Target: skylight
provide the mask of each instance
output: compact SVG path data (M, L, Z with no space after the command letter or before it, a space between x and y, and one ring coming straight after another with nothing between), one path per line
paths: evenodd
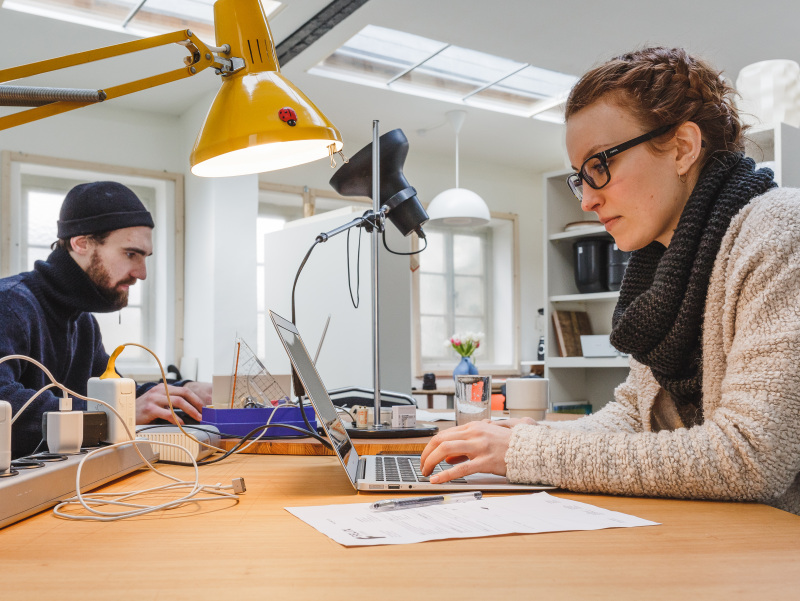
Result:
M208 44L215 44L215 34L213 20L213 5L216 0L7 0L0 2L3 8L34 14L109 30L122 31L143 37L151 36L186 29L190 29L202 40ZM268 17L274 15L281 6L281 1L261 0Z
M564 122L561 107L577 77L540 68L524 63L386 28L368 25L328 57L310 69L309 73L337 79L480 108L556 122Z

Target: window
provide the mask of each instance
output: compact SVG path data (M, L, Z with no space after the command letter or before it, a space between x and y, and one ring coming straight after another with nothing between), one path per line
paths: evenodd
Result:
M454 232L450 230L437 230L429 226L427 234L428 247L420 256L419 282L420 330L420 345L423 364L448 362L453 352L443 343L454 334L490 333L489 312L490 303L487 267L491 241L491 230ZM491 355L485 336L484 342L474 355L476 360Z
M458 360L458 355L446 342L453 334L483 333L480 347L473 356L483 373L512 371L516 369L518 341L517 328L518 318L516 215L493 216L490 226L480 229L458 229L430 226L425 227L428 243L427 249L419 255L419 268L413 276L415 338L414 347L417 376L428 371L450 373Z
M329 56L308 71L312 74L475 107L553 122L563 122L562 106L568 92L577 80L574 76L544 69L513 60L378 26L368 25Z
M33 269L36 260L46 260L57 237L57 218L64 196L73 186L87 181L110 180L118 181L130 187L153 215L156 226L153 232L154 255L147 262L148 278L131 287L128 306L118 312L95 314L101 330L105 347L108 353L124 342L135 342L151 348L164 363L177 362L182 352L182 304L176 300L182 297L182 265L176 265L177 248L182 258L183 230L175 225L182 222L182 198L178 202L178 190L182 190L182 176L160 173L161 180L149 175L122 175L119 168L110 168L111 172L103 171L101 165L80 163L80 168L56 166L61 160L13 160L7 151L3 156L4 162L10 164L11 181L4 187L3 212L9 222L3 226L10 244L2 249L3 276ZM137 347L128 347L120 357L118 364L119 370L134 377L157 373L157 364L146 351ZM176 213L181 215L180 221L176 221Z

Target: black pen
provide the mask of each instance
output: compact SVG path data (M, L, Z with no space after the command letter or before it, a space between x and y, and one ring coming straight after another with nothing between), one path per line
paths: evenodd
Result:
M370 509L374 511L383 511L421 507L431 505L478 500L482 498L482 492L478 491L473 492L457 493L420 497L383 500L371 504Z

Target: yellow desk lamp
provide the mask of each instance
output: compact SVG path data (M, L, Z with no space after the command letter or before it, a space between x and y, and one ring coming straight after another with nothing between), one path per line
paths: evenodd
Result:
M305 163L332 155L340 151L343 145L340 133L317 107L281 73L271 32L260 0L218 0L214 5L214 11L217 47L209 47L187 30L161 35L12 68L0 70L0 84L19 79L174 43L184 46L188 53L182 68L101 90L87 90L0 85L0 105L35 107L0 118L1 130L189 77L209 67L222 77L222 86L213 102L193 148L190 158L192 174L205 177L235 176L274 170Z

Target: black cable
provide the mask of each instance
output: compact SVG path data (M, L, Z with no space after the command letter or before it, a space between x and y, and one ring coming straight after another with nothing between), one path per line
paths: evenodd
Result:
M301 272L316 245L323 241L320 237L317 237L307 252L298 269L293 284L291 298L291 320L294 325L296 325L296 314L295 295L297 283ZM305 391L301 381L293 366L292 367L292 381L295 394L300 397Z
M329 443L319 435L314 432L305 430L297 426L285 424L272 423L261 425L252 430L241 439L239 443L230 449L222 456L211 460L201 462L197 462L197 466L209 465L223 460L235 453L252 437L258 432L266 428L273 427L281 427L295 430L304 434L304 436L309 436L317 440L327 448L332 449Z
M387 251L391 253L396 255L407 256L414 255L418 254L422 252L426 249L428 244L427 239L423 236L420 237L425 241L425 246L417 251L409 252L402 252L394 251L388 247L386 240L386 233L385 229L382 233L383 244Z
M299 396L298 399L299 408L304 421L309 432L316 432L316 429L312 427L305 412L304 407L302 396ZM333 451L333 448L328 442L323 439L319 439L326 448Z
M350 235L350 230L347 231L347 265L348 287L352 304L354 308L358 308L360 304L360 257L362 230L359 228L358 246L357 250L356 281L356 300L353 299L350 270L350 245L349 241Z

